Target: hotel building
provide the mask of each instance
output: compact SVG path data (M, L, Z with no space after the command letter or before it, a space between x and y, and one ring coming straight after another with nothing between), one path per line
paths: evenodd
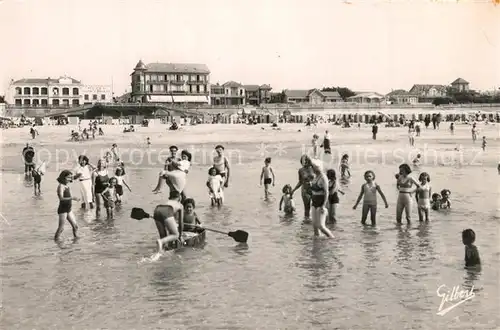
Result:
M210 83L209 79L210 71L205 64L162 63L153 63L146 65L141 60L137 64L131 76L131 84L132 88L131 97L132 102L153 103L185 104L196 105L210 104Z
M81 90L82 86L81 82L70 77L61 77L57 79L48 78L44 79L34 78L22 79L11 82L8 94L9 98L8 102L17 106L33 107L64 106L80 106Z

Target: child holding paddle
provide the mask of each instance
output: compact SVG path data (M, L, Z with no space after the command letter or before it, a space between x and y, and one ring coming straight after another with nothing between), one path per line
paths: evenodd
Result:
M184 209L184 217L183 221L184 225L184 231L187 231L196 232L196 229L200 227L201 223L195 211L194 212L195 207L195 203L194 199L190 198L186 198L183 203Z

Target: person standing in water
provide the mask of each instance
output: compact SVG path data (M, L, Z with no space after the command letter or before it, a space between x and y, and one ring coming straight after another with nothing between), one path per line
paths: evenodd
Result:
M177 241L182 242L182 234L184 227L183 221L184 217L184 208L180 201L180 194L176 192L171 194L169 199L165 205L159 205L154 209L153 217L159 233L160 239L157 240L158 253L163 252L165 246L172 242Z
M77 232L78 230L78 226L76 222L75 217L72 211L72 201L78 201L79 199L75 197L72 197L69 185L73 180L73 176L71 172L67 170L63 170L60 174L57 180L59 184L57 188L57 195L59 199L59 205L57 210L58 216L58 226L53 240L58 241L64 229L64 224L66 220L69 222L72 227L74 237L78 238Z
M375 183L375 173L370 170L365 172L364 177L366 182L361 186L361 190L357 200L353 208L355 210L363 197L363 204L361 221L362 225L365 225L368 214L370 212L371 225L374 226L376 225L377 201L377 193L380 194L385 204L385 207L388 208L388 204L386 198L379 185Z
M314 232L314 236L319 236L320 231L321 232L330 238L334 237L331 231L326 226L326 220L328 212L327 208L328 200L328 179L325 173L324 173L322 164L320 160L314 159L311 162L311 167L315 176L311 184L311 193L312 215L312 223Z
M378 132L378 126L376 121L372 127L372 136L373 140L377 140L376 139Z
M93 201L94 203L93 192L93 187L92 174L94 170L93 166L89 164L89 160L87 156L81 154L78 158L78 166L74 170L74 179L79 180L80 186L81 199L82 201L81 208L85 209L88 205L90 209L94 208Z
M412 171L408 164L403 164L399 166L399 176L397 180L397 185L399 192L397 201L396 212L396 220L398 224L401 224L403 211L405 212L406 216L407 223L410 224L411 220L412 200L412 194L415 190L413 187L414 184L417 188L420 188L420 184L416 181L410 175Z
M109 185L109 177L105 161L101 159L97 162L97 166L92 176L92 181L94 184L94 198L96 205L96 218L100 218L101 209L104 205L104 200L102 194Z
M230 173L230 168L229 161L225 155L224 154L224 147L221 145L217 145L215 148L216 154L213 159L213 166L217 171L220 176L225 180L224 187L228 187L229 183Z
M305 218L310 218L311 200L311 182L314 177L313 171L311 167L311 160L306 154L300 157L300 162L302 166L298 171L298 182L293 190L292 189L291 195L293 198L293 193L301 187L301 196L303 201L304 209L304 214Z
M326 130L322 145L320 146L324 148L324 153L327 154L331 154L331 135L330 135L328 130Z
M265 160L265 164L262 169L260 179L260 183L261 187L264 182L265 194L266 199L270 193L269 192L269 185L275 185L275 175L273 170L271 166L271 159L272 158L268 157Z
M26 143L26 145L23 149L22 153L25 165L25 175L31 175L32 170L34 169L34 165L35 151L33 147L28 143Z

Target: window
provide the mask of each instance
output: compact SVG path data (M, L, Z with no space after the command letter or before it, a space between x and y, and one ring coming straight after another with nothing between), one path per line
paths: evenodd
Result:
M31 93L30 88L29 87L25 87L24 90L24 95L30 95Z
M200 93L200 85L196 85L196 92L199 93Z
M59 106L60 102L59 103L59 99L53 99L52 101L52 105L55 106Z
M62 94L65 95L69 95L69 88L63 88L62 90Z
M158 75L158 81L163 81L164 79L164 75Z
M32 89L33 95L39 95L39 93L40 91L38 87L35 87Z
M32 105L35 106L39 106L39 100L38 99L34 99L32 102Z
M73 99L72 101L72 105L75 106L79 106L79 100L77 99Z
M46 87L42 87L41 90L41 95L48 95L48 89Z
M16 87L15 90L16 95L22 95L22 88L18 87Z
M105 94L101 94L101 100L106 100L106 95Z
M153 91L153 85L149 85L149 92L152 93Z
M93 94L92 97L93 100L97 100L98 98L97 94Z
M46 99L42 99L41 102L42 107L43 106L47 106L48 104L48 100Z
M151 80L153 81L157 81L157 75L151 75Z
M20 99L15 99L15 105L17 106L21 106L22 104L22 100Z
M168 75L164 75L164 80L167 81L168 79Z
M67 99L63 99L63 106L69 106L69 100Z
M74 96L78 96L79 95L79 91L78 88L73 88L73 90L72 91Z
M84 95L84 100L87 101L89 100L89 95L87 94Z
M25 99L23 103L25 107L26 106L30 106L30 100L29 99Z
M196 78L197 81L200 81L200 75L197 75Z
M177 81L181 81L181 75L176 75L176 79Z
M59 88L55 87L54 89L53 87L53 95L57 95L55 96L59 95Z

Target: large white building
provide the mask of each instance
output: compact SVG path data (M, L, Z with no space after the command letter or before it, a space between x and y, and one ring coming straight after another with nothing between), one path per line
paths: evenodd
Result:
M103 103L112 102L112 91L110 86L95 85L85 85L73 78L69 77L61 77L56 79L50 78L28 78L12 81L6 98L8 103L18 106L29 107L76 107L84 104Z
M81 82L70 77L62 77L55 79L49 77L44 79L34 78L21 79L16 81L12 81L9 90L7 101L11 104L18 106L34 107L41 106L77 106L81 104Z

